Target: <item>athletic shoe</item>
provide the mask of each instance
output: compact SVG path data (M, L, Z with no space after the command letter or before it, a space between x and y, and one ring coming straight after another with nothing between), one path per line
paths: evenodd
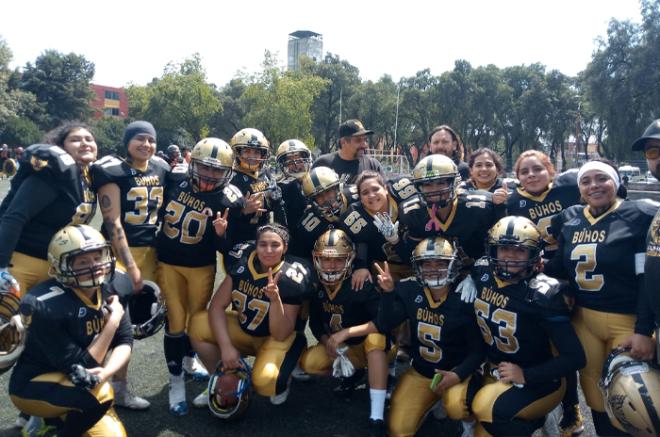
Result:
M273 395L275 396L270 396L270 401L272 405L281 405L285 403L288 398L289 392L289 387L287 387L287 389L283 392L279 394Z
M57 437L57 428L54 426L46 424L43 418L35 416L31 416L22 429L21 433L22 437Z
M114 391L114 400L115 406L121 407L133 410L147 410L150 406L150 402L145 399L135 395L130 392L125 381L113 381L112 384Z
M208 406L208 388L205 388L203 392L202 392L194 398L193 402L193 406L196 408L207 408Z
M562 437L570 437L582 433L584 430L584 420L582 415L580 409L579 405L575 405L566 408L563 412L563 416L559 424Z
M204 366L199 360L196 354L192 357L186 355L183 359L183 370L185 374L191 378L196 381L203 381L208 380L209 376L207 369Z
M341 383L332 390L337 395L341 397L348 397L352 395L353 391L359 388L364 384L366 388L365 375L366 373L364 369L356 369L355 373L351 377L341 378Z
M16 419L14 423L14 427L20 429L22 429L26 424L30 418L30 416L22 412L19 412L19 414Z
M183 371L179 376L170 375L169 392L169 410L173 415L180 416L188 415L188 405L186 401L185 382Z
M560 418L562 413L561 404L557 406L551 411L547 414L542 428L544 433L546 437L560 437Z
M369 418L369 437L386 437L386 431L384 421L381 419L373 419Z
M474 437L474 434L476 422L474 420L472 421L461 421L463 429L461 436L462 437Z
M303 370L298 364L293 370L291 376L295 381L302 382L306 382L310 380L311 379L311 375L310 375Z

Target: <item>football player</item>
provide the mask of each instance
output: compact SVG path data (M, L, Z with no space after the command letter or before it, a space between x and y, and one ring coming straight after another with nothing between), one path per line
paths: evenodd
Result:
M86 224L92 219L96 206L96 195L92 190L87 166L97 159L97 146L93 135L85 124L71 122L64 124L49 134L51 144L36 144L26 148L23 165L11 181L11 188L0 205L0 292L5 292L12 288L20 289L23 294L36 284L48 279L47 247L52 237L60 229L68 224Z
M156 131L148 121L134 121L124 129L123 144L127 152L125 159L109 155L95 162L91 169L93 183L98 193L103 220L103 232L111 243L121 269L127 272L131 278L135 292L139 292L143 287L143 279L157 281L156 232L158 228L159 212L164 200L164 189L170 169L169 164L160 158L154 156L156 148ZM147 409L150 405L147 400L134 395L128 390L127 383L126 369L114 374L115 404L129 409L142 410Z
M538 273L542 267L541 251L543 238L533 222L523 217L509 216L498 221L489 231L487 243L488 254L476 263L471 273L477 288L474 310L487 348L487 363L482 388L476 393L471 408L484 429L494 436L515 435L531 435L535 429L543 425L544 417L561 402L564 392L564 377L585 365L584 351L570 322L568 309L564 301L558 281ZM558 353L553 354L553 345Z
M220 358L226 370L239 367L242 354L256 356L252 369L252 384L258 394L270 397L271 403L278 405L284 403L288 397L291 372L295 367L306 344L299 316L302 303L316 287L308 265L304 260L286 255L289 239L288 231L279 224L261 226L256 233L256 244L237 245L228 255L228 274L215 292L208 309L195 314L190 321L189 334L194 347L207 368L214 369ZM226 311L231 305L231 311Z
M443 237L422 239L411 256L416 277L395 283L386 261L383 268L377 266L379 287L383 290L376 324L380 330L391 330L406 320L410 321L412 366L401 378L392 396L388 426L389 436L413 436L422 424L427 413L435 403L441 400L449 417L455 420L463 420L464 434L469 436L474 427L474 421L467 420L471 414L468 401L478 388L479 378L474 374L481 364L485 354L485 349L474 315L472 304L463 302L459 294L454 292L454 284L460 270L460 262L455 247ZM435 380L439 380L438 384L431 384Z
M229 144L233 150L235 159L233 176L230 182L239 189L245 198L246 205L243 210L244 220L239 221L236 227L232 229L232 237L234 241L241 242L252 241L258 227L273 221L287 226L286 217L281 191L274 179L268 174L267 164L270 153L270 145L263 133L256 129L246 128L237 132L231 139Z
M87 225L70 225L55 234L48 248L50 271L53 278L34 287L23 298L20 308L21 319L28 330L27 341L9 382L9 391L12 402L21 411L33 417L24 428L24 435L49 435L78 436L82 435L125 436L125 429L112 408L113 391L107 380L129 361L133 340L130 320L116 295L111 295L109 284L115 265L110 246L99 232ZM115 294L131 293L130 285L127 290L111 290Z
M408 259L419 241L425 238L441 236L455 243L462 260L463 267L467 268L484 253L483 242L490 227L496 222L498 214L493 205L491 193L483 191L467 192L457 189L460 180L456 164L445 155L431 155L423 159L414 167L412 179L419 193L401 204L399 215L399 220L406 236L394 248L404 261Z
M241 217L244 200L240 190L228 183L232 176L233 152L228 144L217 138L204 138L193 147L189 171L189 178L167 188L163 210L163 225L157 241L158 267L158 282L166 298L168 323L164 341L165 358L170 374L169 402L171 412L176 415L188 414L183 367L184 361L190 361L187 352L191 349L186 332L189 317L206 308L211 296L216 272L216 250L227 253L230 247L227 229L234 226Z
M581 386L593 416L596 432L601 435L616 435L620 432L610 424L598 385L605 359L612 349L622 344L631 347L631 354L634 358L647 360L652 358L655 345L651 335L655 325L642 289L644 282L644 257L647 231L658 208L656 203L645 200L624 200L625 192L616 169L608 163L596 160L583 164L578 173L579 192L587 205L574 205L552 218L551 233L558 238L559 247L555 256L546 267L549 274L569 280L574 294L573 324L587 354L587 366L580 371Z
M308 204L301 185L302 178L309 172L312 162L311 153L307 146L301 141L296 139L290 139L281 143L277 150L276 160L284 177L282 181L278 182L285 204L287 223L291 226L295 226L301 219Z
M349 279L355 254L354 246L344 231L337 229L330 229L321 235L314 245L313 257L315 270L322 285L319 289L318 294L311 299L309 323L312 331L319 343L305 351L300 361L301 368L309 374L324 375L330 374L333 368L333 363L340 353L351 362L356 371L352 378L363 374L366 366L368 370L371 404L371 411L369 421L371 435L377 436L384 435L384 411L386 396L388 366L386 352L389 348L389 342L386 336L378 332L374 321L377 315L379 295L373 285L367 283L359 293L354 292Z

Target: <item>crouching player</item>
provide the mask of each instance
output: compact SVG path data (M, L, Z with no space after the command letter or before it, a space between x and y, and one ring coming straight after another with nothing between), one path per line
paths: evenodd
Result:
M386 397L387 377L387 358L388 340L386 336L378 332L373 321L377 314L379 295L370 282L365 282L364 287L358 292L353 291L350 278L355 252L353 244L343 230L331 229L321 235L315 243L313 253L314 265L322 286L310 302L310 327L319 344L307 349L301 359L301 368L309 374L328 375L333 370L333 361L338 357L338 348L349 347L343 352L356 370L351 380L361 377L367 366L371 400L370 431L371 435L384 435L384 409Z
M12 374L9 385L9 391L12 402L22 412L33 416L24 429L23 435L55 435L68 437L86 435L114 437L126 435L124 428L113 409L113 390L107 380L129 360L133 340L130 321L117 297L110 295L108 284L114 270L115 262L109 245L100 233L87 225L73 225L64 228L55 234L48 248L50 273L54 278L37 285L23 298L20 308L21 317L28 330L25 348Z
M490 229L487 241L487 256L479 259L471 273L477 288L474 308L487 350L486 374L481 388L474 398L472 409L485 430L496 436L530 435L543 424L545 416L559 404L564 393L564 377L584 366L586 360L584 351L569 319L569 313L563 299L558 281L539 273L541 265L542 236L532 221L524 217L510 216L500 220Z
M468 420L470 415L469 402L479 387L479 377L473 375L481 364L485 354L485 350L471 304L462 301L460 293L455 292L455 281L461 267L456 248L448 241L441 237L423 239L415 248L411 260L416 277L394 283L387 262L382 269L377 265L379 287L383 290L376 324L380 330L390 330L406 320L410 321L412 366L401 378L393 393L388 423L389 436L413 436L422 424L426 414L440 399L449 417L455 420L463 420L464 435L469 435L473 429L473 421Z
M241 355L256 356L252 369L252 384L258 394L270 397L271 403L278 405L286 401L289 391L290 376L306 345L299 315L303 300L307 298L307 293L316 287L306 261L285 255L289 239L288 231L278 224L261 226L257 231L256 245L248 244L238 246L228 253L228 274L215 292L208 310L199 312L191 319L189 333L194 348L207 368L211 371L221 359L225 369L234 369L241 366ZM225 312L231 304L231 312Z

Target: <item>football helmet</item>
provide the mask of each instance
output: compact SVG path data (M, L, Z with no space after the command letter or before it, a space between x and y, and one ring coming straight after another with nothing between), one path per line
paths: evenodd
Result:
M351 275L353 261L355 257L355 248L350 239L343 230L335 229L330 229L321 235L314 244L313 255L314 265L321 283L325 285L335 285ZM322 258L334 258L342 260L342 267L338 270L331 268L323 268Z
M543 239L538 229L532 221L527 218L519 216L509 216L501 219L490 229L487 237L486 250L487 256L495 274L499 279L507 281L524 279L531 276L540 259L543 245ZM507 260L498 258L498 248L504 246L515 247L527 249L528 255L528 260Z
M166 315L166 308L163 296L160 289L156 283L148 280L143 280L143 290L139 293L133 293L128 296L128 301L127 308L133 328L133 337L138 340L150 337L162 329L165 323Z
M7 158L3 164L2 171L8 178L12 177L16 174L18 167L16 162L17 161L12 158Z
M62 285L78 288L91 288L98 287L109 281L114 271L115 265L115 259L112 253L110 245L97 230L87 225L80 224L66 226L56 233L51 240L48 249L49 275L56 278ZM101 250L102 259L92 265L74 270L74 261L78 255Z
M649 363L634 359L625 353L624 349L619 348L611 352L603 367L602 379L599 384L604 396L606 411L613 425L631 435L636 436L655 436L660 434L660 371Z
M20 356L25 346L26 334L22 319L19 313L20 298L16 295L11 293L0 293L0 375L11 369Z
M452 283L458 275L461 267L461 262L458 255L458 251L453 244L444 238L440 237L423 239L415 248L411 257L411 262L415 271L417 280L423 286L435 288L443 287L448 284ZM424 271L424 262L429 260L444 260L448 262L446 270L433 269L433 271Z
M446 206L454 200L457 194L456 190L460 183L460 176L456 165L451 158L444 155L434 154L424 158L414 167L412 178L413 183L428 205L436 205L441 208ZM448 186L444 188L428 187L430 185L435 184L444 180L448 181Z
M191 154L191 162L189 168L189 172L194 190L202 192L209 192L218 190L224 187L231 179L233 172L232 168L234 160L233 152L230 146L223 140L216 138L204 138L197 143L194 147Z
M250 402L251 380L251 369L247 362L241 358L240 360L241 366L235 369L227 370L223 369L222 362L219 362L214 373L209 377L208 388L208 402L209 408L213 415L224 420L234 420L239 418L245 414ZM238 384L234 385L235 392L231 393L222 393L223 377L230 374L239 378ZM223 400L228 397L235 398L236 401L223 406Z
M234 153L236 165L243 170L253 173L259 171L263 168L269 157L270 153L269 143L263 133L256 129L250 128L245 128L237 132L230 140L230 145ZM241 157L242 154L245 149L256 150L260 156Z
M285 176L297 179L301 179L305 174L309 172L312 162L311 153L308 147L302 141L295 139L290 139L281 143L277 150L276 156L276 160L282 172Z
M341 186L339 177L335 171L327 167L316 167L302 177L301 183L303 193L311 204L329 221L333 222L337 221L345 208L341 192ZM329 193L332 192L327 200L317 201L317 197L325 192Z

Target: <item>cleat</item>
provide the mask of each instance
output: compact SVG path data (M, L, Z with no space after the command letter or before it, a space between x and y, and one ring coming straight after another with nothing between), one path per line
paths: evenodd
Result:
M354 391L362 387L362 386L366 387L365 378L366 373L364 369L356 369L354 375L345 378L341 378L341 382L338 386L333 389L333 391L337 396L342 397L350 397Z
M170 375L169 392L168 394L169 398L169 411L174 415L179 416L188 415L188 405L186 401L185 384L184 373L178 376Z
M304 371L301 367L297 365L293 370L291 376L295 381L302 382L306 382L310 380L311 379L311 375L310 375Z
M272 405L281 405L285 403L288 398L289 393L290 391L288 386L287 389L283 392L279 394L273 395L275 396L270 396L270 401Z
M369 419L369 437L384 437L386 436L384 420L380 419Z
M208 372L201 362L199 360L196 354L192 357L188 356L183 357L183 370L186 375L196 381L204 381L208 380L209 376Z
M584 431L584 420L582 414L581 414L579 405L574 405L565 409L561 420L559 424L561 437L569 437L580 434Z
M196 396L193 401L193 406L196 408L207 408L208 406L208 388L205 388L203 392Z
M112 384L114 391L114 405L116 406L138 411L148 409L150 405L149 401L133 394L128 390L126 381L113 381Z

